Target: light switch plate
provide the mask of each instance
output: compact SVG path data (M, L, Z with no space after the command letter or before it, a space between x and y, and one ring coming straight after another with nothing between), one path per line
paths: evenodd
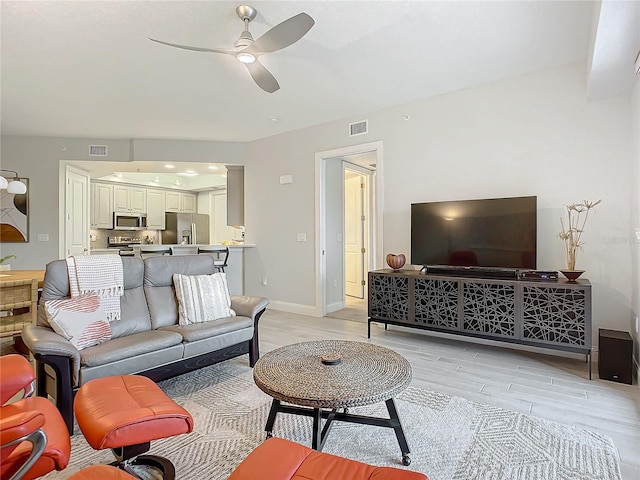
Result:
M306 237L306 233L298 233L296 238L298 242L306 242L307 238Z
M37 234L37 241L41 242L45 242L49 241L49 235L47 234Z

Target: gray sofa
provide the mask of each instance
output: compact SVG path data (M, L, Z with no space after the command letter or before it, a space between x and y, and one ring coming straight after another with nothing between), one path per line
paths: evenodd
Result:
M70 431L73 434L73 397L78 388L92 379L113 375L140 374L157 381L248 353L251 367L259 358L258 332L257 328L259 319L269 303L264 297L231 296L232 308L238 316L185 326L178 325L178 306L172 279L174 273L189 275L211 274L215 272L214 258L209 255L185 255L181 256L157 256L144 259L122 257L124 278L124 294L121 298L121 320L111 322L112 340L79 351L63 337L55 333L48 323L43 302L70 297L68 273L65 260L56 260L47 265L38 313L38 324L25 326L21 337L36 359L37 395L53 397Z

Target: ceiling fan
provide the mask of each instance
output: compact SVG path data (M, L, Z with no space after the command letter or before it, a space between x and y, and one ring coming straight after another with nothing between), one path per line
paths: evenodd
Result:
M178 48L200 52L217 53L231 55L237 58L241 63L245 64L250 74L257 85L268 93L276 92L280 87L276 79L258 60L261 55L283 49L300 40L311 28L315 22L307 13L300 13L280 23L272 28L255 41L248 29L249 23L257 16L257 10L251 6L241 5L236 8L236 13L244 23L244 30L236 41L233 49L215 49L182 45L170 43L151 38L148 39L158 43Z

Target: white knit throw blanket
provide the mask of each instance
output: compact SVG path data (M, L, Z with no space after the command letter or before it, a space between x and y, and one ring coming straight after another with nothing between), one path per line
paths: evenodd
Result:
M70 292L72 297L94 292L99 295L103 307L107 315L107 321L120 320L120 297L124 292L123 268L120 256L116 255L90 255L86 256L71 256L66 258L67 268L69 275Z

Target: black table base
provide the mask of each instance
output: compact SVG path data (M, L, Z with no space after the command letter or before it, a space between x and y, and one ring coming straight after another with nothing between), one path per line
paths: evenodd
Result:
M327 410L297 406L283 405L278 399L273 399L272 404L265 428L267 439L271 437L277 413L285 413L313 417L312 448L321 452L334 420L382 427L393 428L402 453L402 464L406 466L410 465L410 452L393 398L385 401L390 418L373 417L348 413L347 409L340 413L337 409ZM327 419L322 427L322 418Z

